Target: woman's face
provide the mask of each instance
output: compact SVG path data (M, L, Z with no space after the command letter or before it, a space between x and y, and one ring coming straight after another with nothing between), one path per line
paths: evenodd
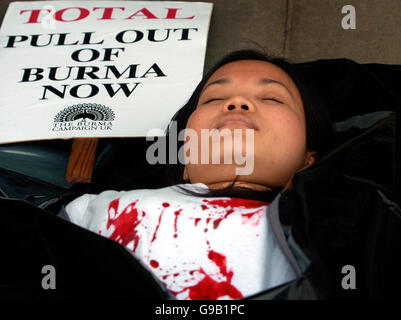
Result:
M247 186L254 189L266 190L276 187L288 186L294 174L314 163L314 152L309 152L306 147L306 127L303 103L299 92L295 84L287 73L280 68L270 63L256 60L242 60L229 63L219 68L210 78L205 85L199 99L197 107L188 120L187 127L194 130L200 140L201 134L201 129L231 130L242 129L242 155L246 152L246 143L253 143L253 155L254 163L252 173L237 176L240 185ZM224 151L222 151L220 164L208 163L199 164L190 163L185 166L184 179L194 183L202 182L212 188L223 187L233 182L236 176L236 168L245 167L234 162L223 164ZM254 137L253 141L246 140L245 129L254 129ZM203 151L199 139L198 148L199 158ZM233 139L233 148L237 142ZM223 138L218 143L223 144Z

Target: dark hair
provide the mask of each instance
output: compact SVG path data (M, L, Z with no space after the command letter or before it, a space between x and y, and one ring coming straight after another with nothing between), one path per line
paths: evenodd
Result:
M333 139L333 135L332 124L329 120L328 113L324 111L324 106L314 92L313 87L298 80L299 70L297 70L296 65L290 63L283 59L279 58L271 57L260 52L252 50L241 50L232 52L224 57L213 66L204 76L196 88L188 101L181 109L176 112L171 121L176 121L178 132L186 128L187 121L197 106L200 95L205 84L215 71L224 65L231 62L242 60L258 60L272 63L287 72L299 89L304 106L306 122L307 148L316 152L319 158L330 150ZM177 164L166 164L165 177L167 184L174 184L185 183L183 177L184 165L179 163ZM223 195L229 191L230 194L235 194L234 181L232 185L219 191L213 191L210 195L216 196ZM169 127L166 133L166 142L169 142ZM177 141L178 151L184 142ZM248 196L255 199L255 192L250 192L253 194ZM240 194L245 192L241 189Z

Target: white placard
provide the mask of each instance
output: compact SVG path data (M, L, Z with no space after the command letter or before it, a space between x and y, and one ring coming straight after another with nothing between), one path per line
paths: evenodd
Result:
M164 130L174 113L183 106L202 77L209 25L213 5L209 3L150 1L37 1L31 2L15 2L10 4L0 29L0 143L47 139L85 137L122 137L145 136L149 129L159 128Z

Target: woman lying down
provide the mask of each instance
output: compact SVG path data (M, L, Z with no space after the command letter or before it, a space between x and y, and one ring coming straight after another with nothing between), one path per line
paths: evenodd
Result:
M160 189L121 191L104 191L98 195L86 194L69 203L65 209L69 219L74 223L115 241L126 247L154 274L177 299L238 299L245 298L293 280L300 276L307 266L307 259L293 254L295 243L290 247L287 242L288 232L280 223L278 217L278 202L282 193L291 187L291 180L296 173L314 164L319 152L319 144L324 143L324 134L316 134L315 127L320 126L325 130L331 130L309 105L307 110L299 89L285 69L287 64L279 59L271 59L252 51L233 52L217 64L203 79L188 102L173 118L178 130L186 128L188 147L185 152L185 159L169 166L169 172L176 176L172 184ZM205 132L222 133L218 138L213 140L212 135L206 136ZM238 164L238 155L245 156L246 163ZM220 146L219 154L212 153Z

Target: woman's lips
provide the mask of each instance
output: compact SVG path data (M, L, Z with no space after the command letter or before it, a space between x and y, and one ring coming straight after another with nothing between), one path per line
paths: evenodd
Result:
M227 116L220 120L217 125L217 129L219 129L222 127L232 125L244 126L251 129L255 129L256 131L256 128L252 121L248 118L244 116L238 115L234 115L236 116Z
M220 127L220 128L223 127L231 125L237 125L244 126L248 128L249 128L249 126L246 122L237 120L231 120L224 122Z

